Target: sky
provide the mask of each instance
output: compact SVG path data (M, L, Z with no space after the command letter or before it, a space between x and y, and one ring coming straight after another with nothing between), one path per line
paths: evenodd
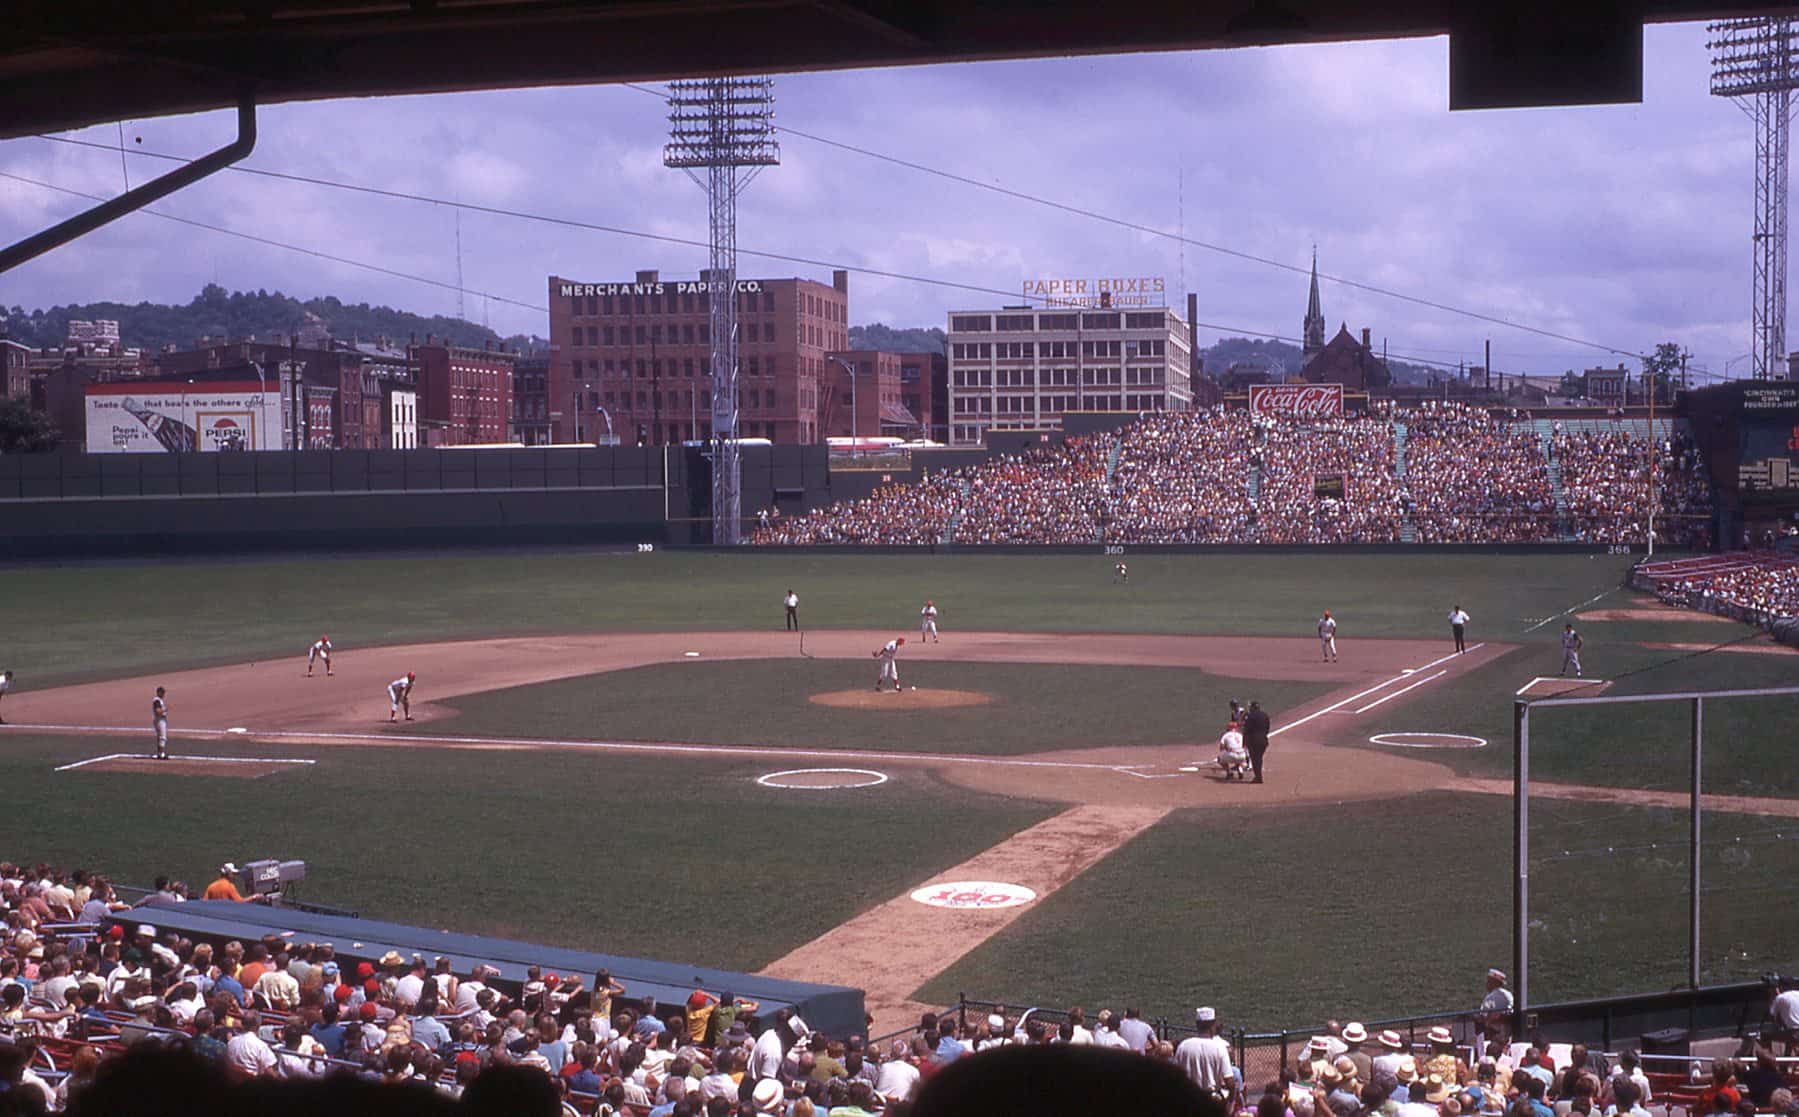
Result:
M1446 38L776 75L778 125L1172 235L1141 231L1002 195L788 132L781 135L781 163L756 177L739 199L740 277L829 276L833 264L891 274L851 274L851 323L944 327L948 311L1014 304L1026 279L1162 275L1177 307L1197 293L1201 344L1240 333L1299 337L1314 244L1321 273L1577 339L1549 337L1325 280L1321 295L1329 330L1365 328L1395 356L1478 364L1490 338L1495 369L1541 373L1615 364L1666 340L1688 348L1694 369L1741 377L1749 372L1753 135L1737 104L1710 96L1703 24L1648 27L1642 104L1450 113ZM695 241L693 246L464 209L460 219L462 287L465 317L505 333L547 334L547 276L598 282L628 280L641 268L691 278L707 261L705 195L682 172L661 166L667 109L655 95L619 86L598 86L278 105L261 109L254 167ZM425 314L458 312L456 291L138 214L0 276L0 306L38 307L100 300L187 303L205 283L385 304ZM172 196L155 209L453 286L457 283L456 209L226 172ZM0 172L108 197L169 167L136 151L195 156L232 138L233 112L102 125L72 134L131 154L27 138L0 143ZM0 177L0 236L12 242L91 203ZM1234 257L1202 244L1277 261L1299 272ZM816 264L757 258L748 249L801 257Z

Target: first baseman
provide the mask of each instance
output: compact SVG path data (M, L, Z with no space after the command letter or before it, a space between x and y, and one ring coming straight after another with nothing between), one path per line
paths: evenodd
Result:
M1582 668L1580 658L1580 652L1584 644L1583 639L1571 623L1566 623L1561 638L1561 644L1563 652L1563 661L1558 677L1565 676L1571 667L1577 678L1582 676Z
M313 676L315 662L322 659L328 677L332 675L331 657L332 645L327 635L322 635L310 646L307 670L307 677Z
M1329 610L1325 610L1317 625L1317 633L1320 640L1324 661L1333 662L1337 660L1337 650L1335 642L1335 636L1337 625Z
M900 689L900 682L897 670L896 659L897 651L905 642L905 638L901 637L889 641L880 649L871 654L881 660L880 674L874 688L878 692L882 690L882 684L891 680L896 692Z
M940 642L937 625L938 609L931 600L927 600L921 610L921 642L924 642L927 638L935 642Z
M168 727L167 719L168 710L165 698L166 694L165 688L158 686L155 691L152 707L153 726L156 744L155 758L160 760L168 757L167 749Z
M390 700L390 722L397 721L399 714L403 711L407 721L414 720L410 712L410 698L416 679L416 674L409 671L406 675L391 682L387 689Z
M13 676L13 672L9 669L4 671L0 671L0 700L2 700L12 684ZM3 718L0 718L0 724L5 724Z

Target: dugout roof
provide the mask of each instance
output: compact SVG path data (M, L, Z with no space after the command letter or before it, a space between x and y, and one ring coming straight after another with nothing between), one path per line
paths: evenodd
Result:
M293 943L331 943L339 961L376 961L390 950L408 958L417 953L430 963L439 955L450 959L456 972L465 974L482 962L499 969L501 985L523 985L530 965L540 965L546 973L578 974L589 987L597 970L605 967L627 989L630 1000L651 996L664 1005L682 1004L697 986L716 995L727 991L758 1002L761 1015L791 1005L813 1027L836 1037L865 1032L864 995L860 989L788 981L708 967L577 950L353 917L325 915L255 903L198 901L179 904L142 905L117 914L111 921L132 926L144 922L201 941L222 942L235 939L251 943L273 933Z
M262 105L308 99L589 83L1099 53L1192 49L1450 34L1452 103L1465 107L1640 99L1643 23L1751 14L1782 8L1781 0L1460 0L1143 0L1105 5L1084 0L544 0L29 0L12 6L0 49L0 137L232 106L246 93Z

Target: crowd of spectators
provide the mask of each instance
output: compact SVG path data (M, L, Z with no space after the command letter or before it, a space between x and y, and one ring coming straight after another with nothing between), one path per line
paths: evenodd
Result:
M1493 416L1485 409L1451 401L1426 401L1403 415L1406 428L1404 499L1411 513L1419 543L1531 543L1554 539L1554 494L1539 435L1531 425Z
M1249 490L1249 465L1253 439L1250 428L1217 410L1161 413L1141 420L1123 429L1118 461L1103 514L1105 543L1220 543L1246 539L1255 516Z
M1091 542L1098 538L1100 520L1107 497L1107 467L1117 439L1109 435L1067 438L1057 449L1034 449L970 471L967 501L952 538L955 543L980 544Z
M1558 467L1571 531L1582 541L1601 543L1639 542L1645 537L1645 506L1649 498L1649 447L1645 440L1626 428L1601 431L1556 432L1550 450ZM1664 545L1703 548L1710 544L1710 484L1696 448L1685 435L1654 441L1657 497L1657 539Z
M751 540L762 545L822 543L924 544L1261 543L1533 543L1560 539L1596 543L1641 542L1645 528L1648 445L1635 427L1554 434L1549 449L1560 472L1566 518L1558 512L1549 456L1530 419L1452 402L1427 401L1405 410L1382 407L1366 415L1307 420L1252 418L1247 412L1218 409L1146 415L1116 432L1069 438L1062 444L930 476L916 484L888 484L864 500L840 502L806 516L763 520ZM1657 443L1658 540L1667 545L1704 547L1710 534L1710 483L1691 439L1678 435ZM1402 423L1406 431L1403 460L1396 435Z
M1730 555L1730 561L1709 568L1702 566L1680 576L1656 582L1658 598L1667 604L1738 617L1765 627L1778 620L1799 617L1799 557L1768 552Z

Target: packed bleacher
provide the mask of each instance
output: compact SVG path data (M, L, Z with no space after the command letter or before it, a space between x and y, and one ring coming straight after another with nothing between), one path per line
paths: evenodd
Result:
M1799 989L1772 997L1764 1037L1746 1037L1735 1060L1717 1060L1696 1076L1685 1061L1649 1071L1628 1051L1612 1057L1534 1035L1513 1038L1504 975L1491 970L1481 1007L1405 1033L1329 1021L1297 1051L1234 1044L1215 1010L1200 1008L1191 1029L1147 1021L1138 1010L1011 1010L1001 1004L929 1015L885 1037L823 1035L786 1007L767 1015L728 992L696 988L680 1005L640 1000L603 969L591 979L531 970L523 983L506 988L486 965L460 974L443 958L342 956L331 946L272 935L257 942L196 943L138 920L159 906L185 902L186 887L160 879L153 900L127 909L105 878L85 872L2 863L0 893L6 928L0 947L0 1113L117 1113L122 1090L237 1091L248 1112L274 1112L272 1091L317 1089L333 1082L389 1092L375 1109L353 1110L340 1092L333 1107L287 1112L552 1113L567 1117L904 1117L948 1068L1001 1051L1090 1047L1177 1081L1201 1107L1183 1112L1298 1117L1535 1117L1560 1114L1667 1117L1674 1101L1688 1114L1793 1114L1790 1086L1771 1045L1799 1038ZM183 1112L226 1112L193 1096Z
M860 543L886 545L958 544L1347 543L1625 543L1644 539L1651 448L1656 458L1657 540L1665 546L1708 546L1712 492L1693 443L1664 420L1654 430L1643 420L1584 421L1577 430L1456 403L1426 402L1418 406L1329 419L1270 419L1222 409L1145 415L1115 431L1069 438L1060 445L928 475L922 483L886 485L865 499L840 502L806 515L765 519L750 539L760 545Z
M1771 551L1742 551L1701 557L1645 563L1634 572L1640 587L1654 591L1662 603L1727 616L1770 628L1799 617L1799 554Z

